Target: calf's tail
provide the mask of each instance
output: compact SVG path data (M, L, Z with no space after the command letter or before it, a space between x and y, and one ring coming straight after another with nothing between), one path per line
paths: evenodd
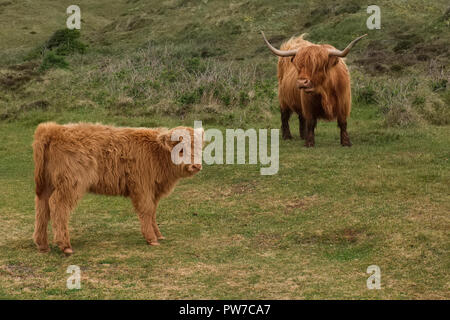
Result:
M45 153L47 148L48 142L48 138L46 132L47 124L42 124L37 127L34 137L33 145L33 156L35 168L34 171L35 187L36 187L35 191L37 196L40 196L44 190L46 185L45 160Z

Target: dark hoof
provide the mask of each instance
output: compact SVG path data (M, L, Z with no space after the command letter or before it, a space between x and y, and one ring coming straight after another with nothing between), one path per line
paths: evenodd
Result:
M282 136L283 140L291 140L292 139L292 135L284 135Z
M351 147L352 145L353 144L349 141L347 141L340 144L344 147L346 146L347 147Z
M305 142L304 146L309 148L310 147L314 147L315 143L315 140L310 138L308 139L306 139Z

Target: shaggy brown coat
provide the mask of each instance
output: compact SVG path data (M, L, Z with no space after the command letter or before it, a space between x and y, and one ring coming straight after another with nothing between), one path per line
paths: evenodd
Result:
M350 114L351 108L351 93L349 72L343 59L335 56L329 56L328 50L335 48L329 45L316 45L303 39L303 36L292 38L281 46L281 50L299 49L297 54L293 57L279 57L278 64L278 94L280 106L282 126L282 135L284 139L292 139L288 121L293 112L297 113L299 117L301 138L306 139L305 146L309 147L314 146L314 131L318 119L335 120L336 118L341 131L341 145L346 146L352 146L346 129L347 125L347 118Z
M73 252L70 242L68 227L69 215L76 205L78 200L87 192L108 195L118 195L130 197L140 220L142 234L149 244L158 245L158 239L164 239L156 223L156 210L159 200L170 193L180 178L192 176L201 170L201 164L194 164L194 148L194 129L180 127L172 129L121 128L87 123L60 125L51 122L38 125L35 132L33 145L35 169L36 199L36 218L33 238L40 251L49 251L47 236L47 225L51 218L55 242L64 253L69 254ZM191 134L191 146L192 164L174 164L171 159L171 150L181 141L171 141L172 132L178 129L184 129ZM199 140L203 138L196 129L195 134Z

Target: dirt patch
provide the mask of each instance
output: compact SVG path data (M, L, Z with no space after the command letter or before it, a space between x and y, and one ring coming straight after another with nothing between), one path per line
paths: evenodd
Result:
M0 84L3 88L12 90L16 90L23 86L27 82L31 81L32 77L26 74L7 74L1 78L0 79Z
M433 58L437 58L440 56L444 57L448 57L449 56L448 49L448 45L445 43L436 43L432 44L426 43L419 43L413 48L413 53L417 55L418 56L427 56Z
M25 278L34 276L34 270L30 267L23 264L10 264L6 265L0 266L0 270L1 270L11 276L19 278Z
M232 194L236 195L245 194L253 192L255 188L255 184L252 182L246 182L244 183L240 183L232 186L231 189Z
M25 111L23 112L34 110L47 110L50 104L48 101L44 100L39 100L28 104L25 104L20 107L19 111Z
M354 61L371 74L374 75L391 71L397 72L407 67L422 63L431 60L439 60L443 66L447 63L449 57L447 43L439 39L432 42L423 41L420 37L406 33L393 35L394 39L386 40L373 40L368 45L363 56Z
M40 79L39 74L35 69L39 66L36 64L31 62L27 62L22 64L14 65L8 67L8 71L4 74L0 76L0 87L6 89L15 91L23 87L27 83L34 79Z
M31 71L35 70L38 66L38 64L30 61L21 64L13 65L9 66L8 69L16 71L24 71L26 70Z
M278 246L281 240L281 234L277 233L260 233L251 239L252 247L265 248L274 248Z
M154 21L150 18L145 16L146 15L142 15L140 16L134 16L126 18L122 17L112 22L103 28L105 32L114 31L131 31L139 29L151 24Z
M318 196L319 195L315 194L314 195L300 199L295 199L286 203L285 207L287 211L290 211L296 209L300 209L305 210L311 207L318 200Z
M39 100L34 102L26 104L21 105L20 108L8 109L1 113L0 114L0 120L3 120L12 119L16 118L18 114L30 111L37 110L47 110L50 105L49 101L43 100Z
M346 228L324 232L320 229L312 234L306 235L302 237L302 242L307 243L334 244L343 244L358 243L364 240L370 236L366 231L360 228L350 227L346 227Z
M350 228L346 228L342 230L341 230L336 234L336 238L341 241L355 243L353 242L357 242L359 238L362 233L360 230L358 230Z
M6 9L4 8L12 4L12 1L1 1L0 4L0 14L4 12L3 11Z

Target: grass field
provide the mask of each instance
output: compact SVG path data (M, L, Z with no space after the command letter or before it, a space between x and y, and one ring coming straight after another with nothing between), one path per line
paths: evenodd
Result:
M205 128L280 128L276 91L276 60L265 48L257 31L264 29L276 45L295 34L309 32L311 41L330 43L341 48L356 35L366 33L366 1L279 1L275 6L273 1L113 1L79 1L83 20L80 40L88 45L86 52L63 55L67 67L59 68L47 51L38 51L57 29L64 29L68 1L0 1L0 299L428 299L450 299L450 195L450 125L448 78L449 18L445 0L423 5L422 1L378 1L384 15L381 31L369 31L369 39L361 42L347 61L351 70L354 102L349 127L352 148L340 147L337 123L318 122L316 148L303 148L296 121L291 120L292 141L280 141L280 171L274 176L261 176L259 165L206 165L200 174L179 184L172 195L160 202L158 213L159 228L166 237L158 248L147 246L128 198L86 195L71 216L70 231L75 254L67 258L54 246L49 254L39 254L31 239L34 225L34 189L31 141L36 124L45 121L67 122L88 121L127 126L193 126L193 120L202 120ZM67 266L78 265L82 270L81 290L67 290ZM366 268L372 264L381 267L381 290L368 290Z

